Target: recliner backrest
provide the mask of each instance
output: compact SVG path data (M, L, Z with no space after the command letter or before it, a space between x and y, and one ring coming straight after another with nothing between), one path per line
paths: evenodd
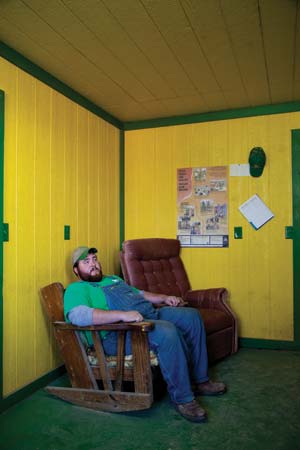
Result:
M156 293L161 293L169 295L183 296L190 288L190 284L184 266L180 257L180 243L177 239L154 238L147 238L143 239L136 239L124 241L120 255L122 271L125 281L129 284L138 288L138 289Z

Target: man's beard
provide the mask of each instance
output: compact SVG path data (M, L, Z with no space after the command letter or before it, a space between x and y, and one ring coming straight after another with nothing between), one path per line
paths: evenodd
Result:
M97 282L101 281L103 277L102 271L97 272L93 275L92 273L82 273L82 272L78 266L77 268L78 274L80 279L84 281Z

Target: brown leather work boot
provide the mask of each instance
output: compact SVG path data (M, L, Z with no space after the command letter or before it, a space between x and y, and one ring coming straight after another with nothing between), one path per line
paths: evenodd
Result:
M210 396L214 396L221 395L225 393L227 388L225 384L221 382L213 382L209 380L207 382L201 383L195 385L193 390L195 396L203 395Z
M181 404L175 404L175 409L186 419L192 422L196 422L198 423L206 421L207 417L206 415L206 411L202 408L199 405L195 400L192 401L187 403Z

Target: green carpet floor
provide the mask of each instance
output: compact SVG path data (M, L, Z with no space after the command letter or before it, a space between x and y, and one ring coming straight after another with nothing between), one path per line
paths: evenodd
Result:
M172 407L167 394L157 399L150 410L140 412L116 414L97 412L74 406L49 396L45 391L41 390L4 412L0 417L0 450L99 450L210 450L214 449L227 450L300 450L300 352L265 350L242 349L236 354L210 368L210 377L228 383L228 392L222 397L203 397L198 400L208 413L208 422L203 424L193 424L183 419ZM57 385L65 383L67 378L63 377L55 381Z

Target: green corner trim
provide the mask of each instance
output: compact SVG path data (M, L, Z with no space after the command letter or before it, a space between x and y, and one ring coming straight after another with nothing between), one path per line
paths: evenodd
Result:
M0 90L0 225L1 229L0 231L1 235L0 250L0 400L3 396L3 201L4 179L4 103L5 99L4 92Z
M120 129L124 128L122 122L83 96L37 65L1 41L0 42L0 56L1 56L18 67L41 81L83 107Z
M294 295L294 338L296 342L300 342L300 288L299 277L300 265L299 261L300 247L300 218L299 213L300 191L300 129L292 130L292 191L293 213L293 273Z
M121 249L125 234L125 159L125 146L124 131L120 129L120 169L119 167L120 175L120 187L119 191L120 201L119 205L120 223L120 249Z
M10 407L32 394L39 389L45 387L49 383L65 373L66 372L64 364L61 366L46 374L36 380L23 388L8 396L2 399L0 405L0 413L1 413Z
M293 350L300 351L300 342L287 341L271 340L264 339L246 338L239 338L239 346L242 348L264 349L283 350Z
M264 105L255 107L251 107L203 113L181 116L177 116L161 118L128 122L124 122L124 130L128 131L148 128L152 128L169 126L190 124L204 122L233 119L249 117L255 116L276 114L300 111L300 102L289 102L273 105Z

